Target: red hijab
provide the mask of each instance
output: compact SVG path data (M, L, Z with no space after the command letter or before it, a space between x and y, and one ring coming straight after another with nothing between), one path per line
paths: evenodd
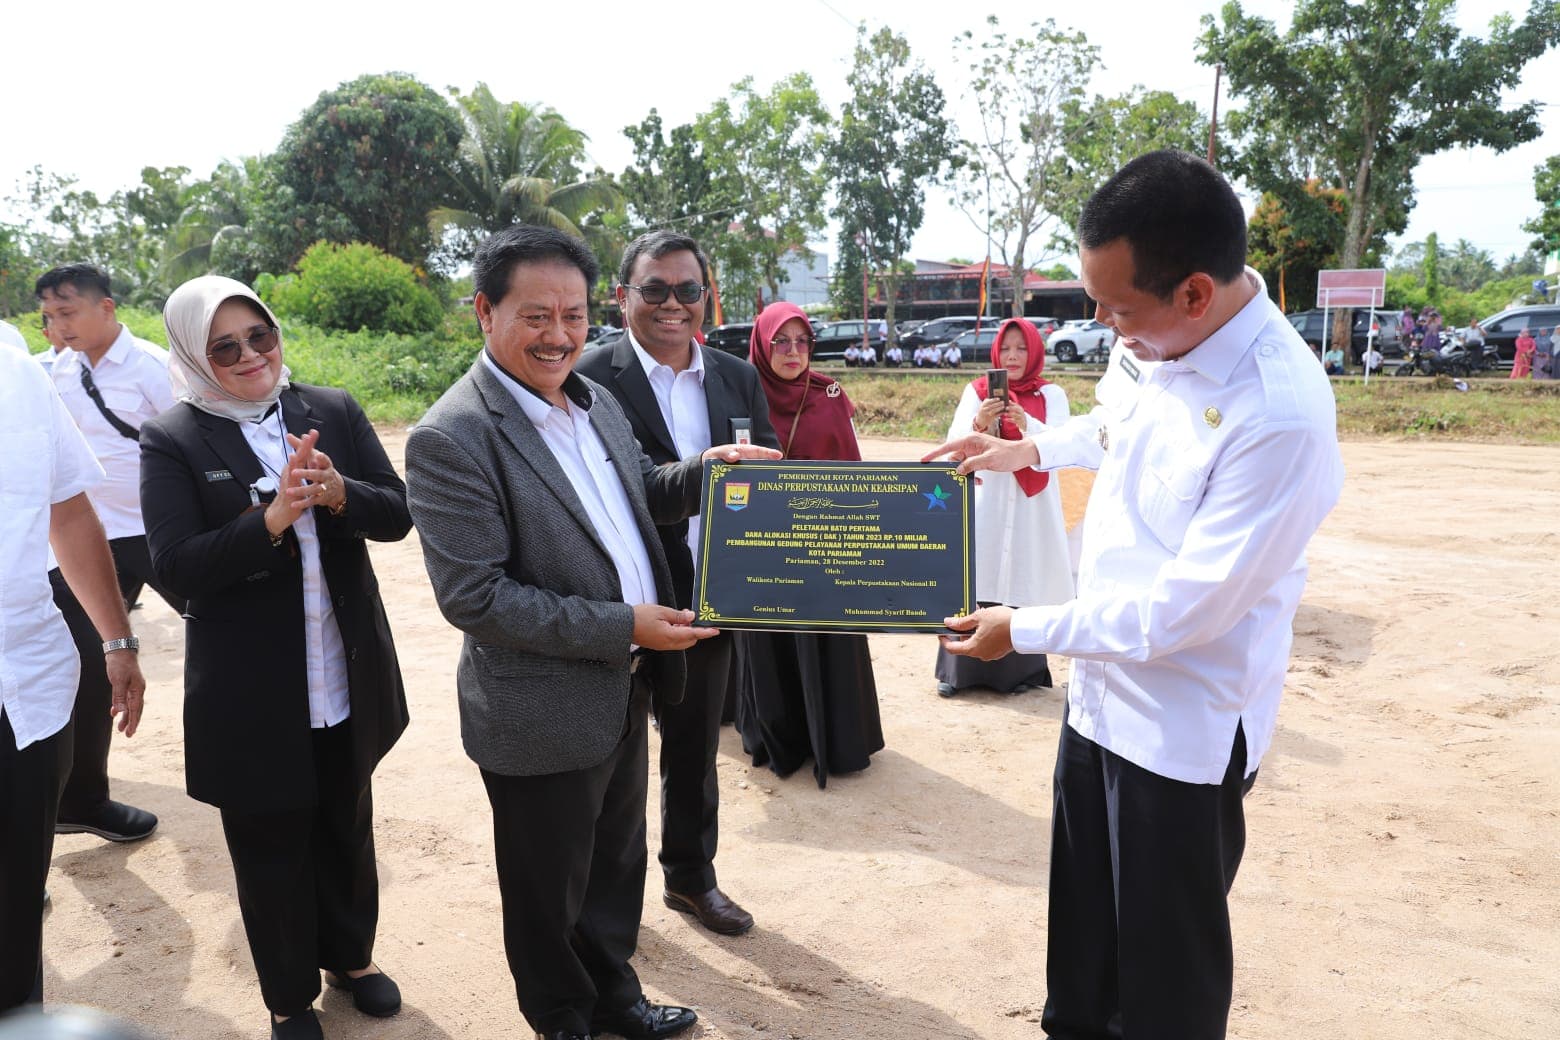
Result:
M991 347L991 368L1002 368L1001 343L1009 327L1017 328L1024 338L1027 349L1026 366L1021 378L1009 380L1009 399L1019 404L1025 412L1042 423L1046 422L1046 404L1041 388L1050 382L1041 376L1045 361L1044 343L1038 329L1031 323L1021 318L1010 318L1000 325ZM1027 468L1013 474L1026 495L1031 497L1046 489L1050 474ZM1024 434L1005 416L999 422L998 437L1007 440L1020 440ZM985 401L989 395L988 378L983 375L972 381L971 385L980 400Z
M859 461L861 457L851 420L855 409L838 382L832 378L815 372L809 367L793 380L785 380L776 375L771 366L771 342L781 326L793 318L801 320L811 336L811 326L802 310L791 302L779 301L766 306L757 318L750 340L750 360L757 370L769 405L771 422L780 440L780 446L786 459L821 461Z

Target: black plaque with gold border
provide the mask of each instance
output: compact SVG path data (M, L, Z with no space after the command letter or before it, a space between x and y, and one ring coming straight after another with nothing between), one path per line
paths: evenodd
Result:
M941 632L946 617L976 610L974 555L974 481L951 466L904 462L744 462L737 464L705 463L695 625L735 629L831 632Z

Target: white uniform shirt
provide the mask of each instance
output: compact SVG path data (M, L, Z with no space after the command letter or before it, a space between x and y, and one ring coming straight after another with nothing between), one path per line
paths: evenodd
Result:
M321 569L319 540L314 516L312 508L302 513L292 526L299 543L303 574L303 604L306 646L306 670L311 728L323 728L337 725L350 716L349 684L344 644L334 614L330 591ZM238 422L239 427L265 472L280 484L280 475L290 450L285 440L284 418L278 401L278 409L260 422Z
M54 360L50 374L63 401L108 476L90 495L109 539L144 535L139 496L139 445L112 427L84 389L81 377L82 368L90 367L84 353L66 349ZM90 373L109 410L134 429L175 404L168 372L168 353L161 346L136 338L121 324L118 338Z
M1292 640L1292 621L1305 584L1305 546L1339 497L1343 474L1330 384L1302 339L1268 298L1259 276L1247 269L1257 294L1237 315L1183 358L1162 364L1137 361L1118 344L1098 388L1096 409L1035 437L1044 469L1075 466L1098 469L1085 521L1076 600L1062 605L1023 608L1015 613L1012 642L1021 652L1056 652L1072 658L1067 722L1080 734L1147 770L1182 782L1219 783L1227 767L1237 725L1244 724L1249 776L1271 743Z
M30 350L24 337L17 327L0 319L0 345L14 348L26 354L30 354Z
M559 464L583 506L618 575L623 601L631 606L659 603L654 572L626 491L601 438L590 422L589 410L573 403L566 409L553 405L514 380L499 367L487 350L482 351L483 360L524 411Z
M663 419L671 433L678 457L684 459L704 452L712 446L707 401L703 385L705 372L702 352L696 345L690 346L692 361L681 373L659 362L641 347L630 331L629 339L652 387ZM697 514L688 517L686 541L692 555L696 575L700 543L701 517Z
M0 521L0 711L12 725L18 750L57 732L70 721L79 674L79 658L62 615L54 605L48 578L48 540L52 506L82 493L102 480L103 472L44 373L24 353L0 349Z

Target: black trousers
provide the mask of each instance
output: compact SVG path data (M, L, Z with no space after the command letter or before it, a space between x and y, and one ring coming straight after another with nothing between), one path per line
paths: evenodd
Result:
M686 895L699 895L717 886L714 860L718 842L719 789L716 764L722 718L732 671L733 639L729 632L700 642L686 651L687 679L682 703L657 707L661 743L659 765L661 784L661 848L659 856L667 889Z
M481 770L493 811L497 874L502 904L505 949L521 1012L532 1029L544 1034L558 1030L587 1034L593 1014L625 1010L643 994L630 960L636 949L648 857L645 818L648 759L646 724L649 690L636 676L622 738L608 759L587 769L536 776L507 776Z
M113 725L111 710L111 686L106 674L101 637L56 567L49 575L55 604L63 614L80 657L81 669L74 708L74 760L58 807L62 818L75 821L91 815L109 799L108 761ZM112 539L109 543L117 571L120 590L128 608L136 601L144 587L151 587L179 614L185 606L154 579L145 536Z
M1074 732L1064 717L1055 772L1048 925L1047 998L1041 1023L1047 1035L1058 1040L1155 1040L1216 1040L1225 1036L1233 986L1233 955L1227 898L1243 854L1245 830L1242 800L1255 778L1244 779L1247 756L1243 729L1237 728L1226 773L1219 785L1176 782L1141 768Z
M0 1014L25 1004L42 1001L42 934L43 894L54 842L54 827L63 779L70 766L71 742L70 726L19 751L9 718L0 713Z
M334 727L313 730L313 761L317 787L317 804L309 809L262 813L246 813L222 809L221 819L234 870L241 913L266 1008L279 1015L293 1016L307 1009L321 992L320 969L341 972L365 968L371 961L380 903L372 830L372 790L369 781L360 786L353 779L350 718Z

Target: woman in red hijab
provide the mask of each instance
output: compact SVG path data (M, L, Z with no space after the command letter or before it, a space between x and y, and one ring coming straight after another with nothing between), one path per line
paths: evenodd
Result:
M737 634L743 675L735 712L736 725L755 766L767 764L779 775L788 776L811 757L818 787L824 787L830 774L862 770L872 754L884 747L875 682L867 640L864 635L753 632ZM787 460L854 461L861 458L852 421L853 406L836 379L811 371L812 327L801 310L789 302L768 305L757 319L750 341L750 360L758 370L770 408L770 416Z
M1029 470L1012 474L983 473L975 493L977 600L983 605L1023 606L1066 602L1074 597L1073 574L1057 484L1050 474ZM1037 432L1046 425L1064 423L1070 414L1065 392L1042 377L1045 359L1044 345L1036 327L1022 318L1004 321L992 345L991 366L1007 371L1007 396L992 393L984 374L966 386L949 430L949 439L976 431L1013 441ZM1045 654L1012 654L991 663L949 654L939 648L935 670L939 695L950 698L961 689L979 686L1010 694L1053 685Z

